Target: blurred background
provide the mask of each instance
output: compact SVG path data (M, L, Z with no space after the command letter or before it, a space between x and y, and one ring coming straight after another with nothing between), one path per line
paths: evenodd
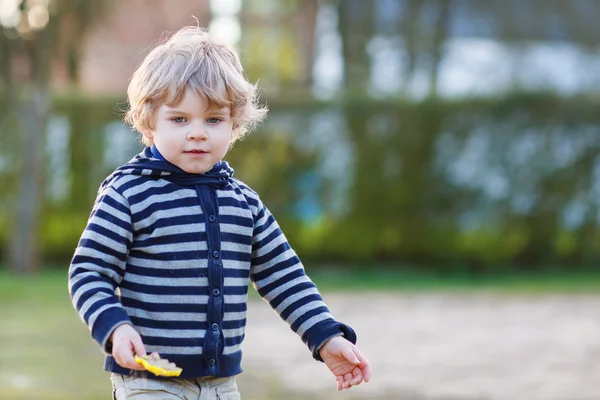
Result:
M600 399L600 344L592 339L600 327L600 112L600 29L597 22L600 0L282 0L0 0L0 314L8 316L0 330L0 398L107 398L111 395L99 352L71 308L66 289L66 271L102 179L142 149L136 133L122 123L128 81L135 68L164 34L197 22L215 36L238 47L249 80L260 82L262 102L270 107L268 120L226 156L237 176L261 194L337 316L356 327L377 373L372 383L337 395L332 379L267 307L252 297L251 308L258 322L248 327L246 367L239 384L246 399L331 399L335 398L428 399Z

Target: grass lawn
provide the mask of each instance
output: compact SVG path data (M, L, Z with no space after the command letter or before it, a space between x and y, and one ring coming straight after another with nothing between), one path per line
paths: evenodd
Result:
M87 329L79 319L71 305L67 291L66 272L47 272L34 277L16 277L0 270L0 314L4 318L0 327L0 341L2 348L0 359L0 399L110 399L110 385L107 374L102 370L103 357L99 348L92 340ZM311 274L322 291L459 291L490 290L511 293L547 294L556 292L578 294L600 294L600 275L550 275L541 277L518 275L473 280L465 277L458 277L441 279L433 276L413 275L387 272L351 273L333 273ZM282 398L281 389L266 390L275 399ZM292 400L288 393L285 398ZM252 293L252 298L259 297ZM243 391L243 380L240 385Z

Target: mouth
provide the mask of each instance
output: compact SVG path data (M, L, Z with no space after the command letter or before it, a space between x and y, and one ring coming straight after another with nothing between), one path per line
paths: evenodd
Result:
M197 149L193 150L184 151L184 153L189 154L207 154L208 152L208 151Z

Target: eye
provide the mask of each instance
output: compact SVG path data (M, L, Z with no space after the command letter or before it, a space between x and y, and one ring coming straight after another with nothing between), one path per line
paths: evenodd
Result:
M182 117L173 117L175 118L171 118L171 122L172 121L177 124L180 124L186 122L186 118Z
M209 118L208 117L207 122L211 124L215 124L223 120L219 119L221 118L212 117L214 118Z

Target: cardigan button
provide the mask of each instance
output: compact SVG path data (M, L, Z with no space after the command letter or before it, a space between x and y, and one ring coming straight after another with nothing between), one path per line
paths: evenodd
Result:
M215 222L216 220L216 216L214 215L210 215L209 217L209 221L211 222Z
M214 366L216 362L216 360L211 358L209 361L209 364L212 366Z
M216 288L212 290L214 291L212 292L214 296L219 296L220 294L220 290Z
M219 258L219 251L217 251L215 250L212 254L214 258Z
M211 327L213 331L217 331L219 327L217 323L213 323Z

